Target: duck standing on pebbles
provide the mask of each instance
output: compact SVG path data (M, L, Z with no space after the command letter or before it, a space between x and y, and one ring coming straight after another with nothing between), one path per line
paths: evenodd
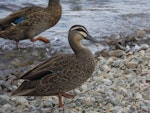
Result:
M46 61L39 65L22 76L20 79L25 79L25 81L20 85L18 89L15 90L12 94L12 95L21 96L51 96L58 95L59 103L59 107L63 107L62 100L62 96L66 97L67 98L72 98L76 95L73 95L65 93L66 92L76 88L80 86L91 76L93 72L95 67L95 63L94 58L90 50L83 45L80 41L84 39L90 40L94 42L98 42L97 41L89 35L87 30L84 26L80 25L75 25L70 28L68 38L69 43L71 47L74 52L74 54L62 54L54 56L50 58Z
M35 6L24 8L9 15L6 18L0 19L0 37L3 38L7 39L14 40L16 41L16 45L18 48L18 44L20 40L29 39L33 42L39 40L44 42L47 43L50 41L44 37L40 36L36 38L33 38L37 35L53 26L60 20L62 11L60 3L60 0L49 0L48 7L44 8Z

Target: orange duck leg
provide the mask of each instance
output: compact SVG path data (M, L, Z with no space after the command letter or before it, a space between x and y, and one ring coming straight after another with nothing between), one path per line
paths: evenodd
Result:
M32 42L34 42L38 40L44 42L45 43L49 43L49 40L47 38L40 36L39 37L31 39Z
M62 100L62 96L66 98L74 98L76 95L64 93L59 93L58 95L59 103L58 107L63 107Z

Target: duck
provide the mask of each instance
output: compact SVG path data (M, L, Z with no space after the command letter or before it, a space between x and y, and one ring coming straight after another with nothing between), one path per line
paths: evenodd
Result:
M17 79L22 79L24 80L22 84L14 91L10 94L13 96L58 96L58 98L59 102L58 107L63 107L62 98L63 97L68 98L72 98L77 95L66 93L67 92L76 88L82 85L85 81L91 77L93 72L95 68L95 60L93 55L91 51L81 43L81 40L86 39L97 43L98 41L90 35L85 27L81 25L75 25L70 28L68 35L68 39L71 49L72 47L73 53L55 55L51 57L44 62L40 64L36 67L26 73L22 76Z
M41 41L45 43L49 43L49 41L47 38L40 36L39 36L36 38L34 38L35 36L48 29L54 26L60 20L62 12L61 3L60 5L60 0L49 0L48 6L46 7L42 7L34 6L23 8L13 13L2 19L0 19L0 36L1 38L8 39L16 41L16 44L17 48L20 40L30 39L32 43L38 40Z

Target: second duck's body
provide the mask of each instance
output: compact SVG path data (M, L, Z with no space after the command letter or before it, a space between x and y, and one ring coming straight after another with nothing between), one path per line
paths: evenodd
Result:
M58 95L59 97L59 106L62 107L61 96L67 97L71 97L73 96L65 93L66 92L76 88L80 86L91 76L93 72L95 67L95 63L94 58L90 50L84 46L80 43L80 40L85 39L89 39L87 40L95 41L94 40L88 33L85 27L84 27L80 25L75 25L69 30L69 34L68 38L70 45L74 52L74 54L63 54L54 56L25 74L19 79L25 79L25 80L17 90L12 93L12 95L33 96L45 96Z
M11 14L5 18L1 19L0 20L0 37L3 38L14 40L17 42L18 42L21 40L27 39L31 39L31 41L41 40L42 41L46 43L49 42L46 38L42 37L41 37L34 39L34 37L44 31L53 26L58 22L61 17L61 6L59 2L59 0L49 0L49 3L47 8L39 7L36 6L24 8L18 11Z

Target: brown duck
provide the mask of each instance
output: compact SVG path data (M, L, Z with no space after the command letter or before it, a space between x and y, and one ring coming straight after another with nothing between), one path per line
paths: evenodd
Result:
M40 36L36 38L33 38L37 35L53 26L60 20L61 16L61 10L60 0L49 0L48 6L46 8L34 6L25 8L22 9L13 13L2 19L0 19L0 37L3 38L13 40L17 41L16 42L17 47L18 47L18 43L20 40L29 39L33 42L39 40L44 42L47 43L50 41L44 37Z
M74 54L63 54L54 56L50 58L46 61L39 65L22 76L20 79L25 79L25 81L20 85L18 89L15 90L12 94L12 95L23 96L51 96L58 95L59 101L59 107L63 106L61 98L63 96L67 98L70 98L76 96L70 94L64 93L66 92L76 88L80 86L91 76L93 72L95 67L95 63L94 58L90 50L83 45L80 41L84 39L90 40L96 42L96 40L89 35L87 29L83 26L79 25L75 25L70 28L68 37L69 43L71 47L74 52Z

